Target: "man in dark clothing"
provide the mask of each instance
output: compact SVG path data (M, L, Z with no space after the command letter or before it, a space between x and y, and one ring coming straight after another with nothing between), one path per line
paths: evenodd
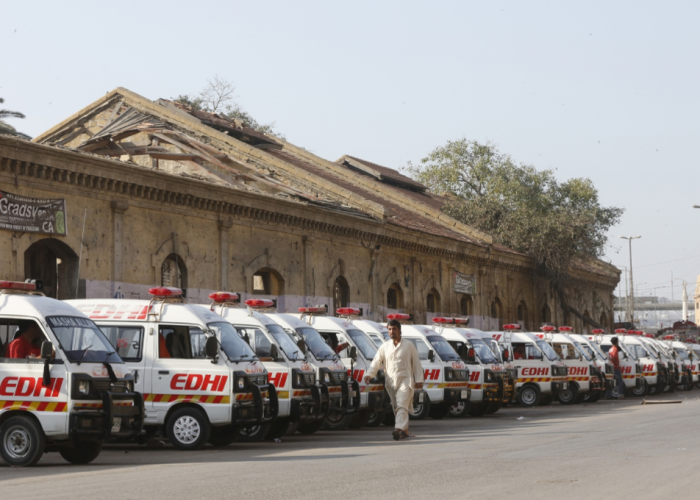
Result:
M612 346L608 352L608 357L614 368L614 375L617 385L618 395L617 399L624 400L625 387L619 362L619 342L617 337L612 337L611 340ZM612 391L610 388L606 393L605 399L612 399Z

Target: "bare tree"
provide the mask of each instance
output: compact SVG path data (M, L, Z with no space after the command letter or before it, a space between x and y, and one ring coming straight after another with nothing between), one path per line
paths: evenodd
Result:
M235 99L235 86L233 82L227 81L216 75L211 79L206 80L208 85L200 94L203 103L210 112L217 113L221 111Z

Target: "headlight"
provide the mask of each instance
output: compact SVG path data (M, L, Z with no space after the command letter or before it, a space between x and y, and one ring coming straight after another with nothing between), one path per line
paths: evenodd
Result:
M90 382L88 381L82 380L78 382L78 392L85 395L89 394L90 390Z
M239 389L243 389L245 386L245 379L241 378L238 378L238 382L237 385Z
M326 372L324 375L324 382L326 383L330 383L330 373Z
M485 381L488 382L492 382L494 379L494 375L492 372L488 371L485 375Z
M449 380L453 380L454 378L454 372L451 370L447 370L445 371L446 379Z

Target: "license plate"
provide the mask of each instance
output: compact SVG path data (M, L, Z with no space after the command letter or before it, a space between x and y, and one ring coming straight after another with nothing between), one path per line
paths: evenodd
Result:
M568 389L568 383L564 382L566 383L563 383L563 389L566 390Z
M468 396L468 391L466 390L462 390L461 393L461 397L462 399L466 399Z
M112 427L111 432L115 433L120 431L121 425L121 419L120 417L116 417L113 419L113 423Z
M424 398L424 394L422 393L421 392L418 396L418 401L419 403L423 403Z

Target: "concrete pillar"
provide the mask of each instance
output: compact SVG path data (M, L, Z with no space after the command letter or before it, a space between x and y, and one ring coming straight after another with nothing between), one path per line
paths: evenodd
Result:
M304 304L307 305L309 300L316 295L315 290L315 284L313 264L313 257L312 253L313 249L313 244L315 240L315 236L311 235L307 236L302 236L302 255L303 277L303 282Z
M116 201L112 201L110 205L112 210L113 218L113 239L112 243L113 251L113 255L111 279L112 282L123 282L124 277L123 272L123 256L124 252L123 231L123 220L124 214L129 207L128 203Z
M229 265L229 231L233 224L231 220L218 220L217 225L219 236L219 281L218 285L221 291L229 291L228 269Z
M377 321L382 321L378 307L382 301L380 281L380 267L379 260L381 249L374 248L370 252L371 261L370 270L370 283L371 295L370 299L371 313L370 319Z

